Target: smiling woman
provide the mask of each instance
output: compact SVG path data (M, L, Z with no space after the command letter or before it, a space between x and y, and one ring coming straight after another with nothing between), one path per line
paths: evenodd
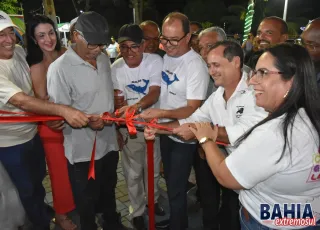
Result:
M255 69L250 76L250 84L254 87L256 98L256 104L269 112L269 116L264 119L247 131L236 143L236 150L226 158L214 142L217 138L216 129L212 130L211 126L196 124L196 129L191 129L199 141L205 137L212 140L201 143L205 152L207 160L214 175L221 184L226 187L240 190L239 198L242 206L240 221L243 229L253 230L265 227L276 229L318 229L314 226L305 227L297 222L293 225L279 224L274 218L274 212L270 214L268 218L263 218L264 207L281 207L279 220L288 215L287 209L283 204L289 204L292 208L298 203L304 206L320 196L319 163L313 160L320 155L320 117L319 94L316 83L313 64L306 50L299 45L281 44L266 50L259 59ZM297 206L298 212L303 212L303 207ZM301 218L293 213L289 218ZM313 216L314 222L319 221L319 217ZM306 221L305 217L300 219Z
M30 66L31 78L34 92L36 97L44 100L48 100L47 85L47 72L49 65L64 53L65 49L62 50L53 21L44 15L34 15L27 23L28 52L27 61ZM67 218L66 213L72 211L75 207L67 170L67 161L65 157L63 144L64 140L63 135L61 131L53 131L45 124L40 124L38 127L39 132L45 152L46 160L51 182L54 208L56 213L55 218L56 223L63 229L75 229L76 225L72 221Z

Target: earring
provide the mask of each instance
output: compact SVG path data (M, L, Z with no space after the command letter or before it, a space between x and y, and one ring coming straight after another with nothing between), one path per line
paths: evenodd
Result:
M286 98L289 92L288 90L285 95L284 94L283 98Z

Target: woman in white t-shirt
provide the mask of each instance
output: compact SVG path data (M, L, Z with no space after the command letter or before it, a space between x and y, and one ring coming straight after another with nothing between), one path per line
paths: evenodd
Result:
M315 217L315 223L320 217L316 215L319 209L315 204L320 196L320 155L319 151L320 121L320 100L317 88L313 64L306 50L299 45L281 44L266 50L259 59L255 69L250 76L250 84L254 87L256 98L256 104L269 112L269 116L253 127L239 139L234 152L227 157L221 153L215 142L217 136L218 128L212 128L209 123L196 123L196 128L189 127L195 134L206 154L206 158L213 173L221 185L236 190L240 190L239 198L242 205L240 212L242 229L248 230L265 229L303 229L307 226L297 226L296 222L292 227L282 219L275 220L274 217L300 218L295 211L295 216L288 215L288 210L297 209L301 210L301 217L306 213L303 209L312 207L313 215L309 213L311 217ZM154 136L147 131L151 129L146 129L145 135L148 140ZM308 229L317 229L317 226L309 226ZM285 204L289 205L285 212ZM286 226L280 226L276 224L286 224Z

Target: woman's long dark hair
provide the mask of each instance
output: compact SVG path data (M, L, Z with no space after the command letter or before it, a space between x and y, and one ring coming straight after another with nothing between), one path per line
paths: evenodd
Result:
M55 50L60 51L61 49L61 45L55 26L53 21L48 17L44 15L36 14L30 18L26 24L27 26L27 61L30 67L31 66L40 63L43 59L43 52L35 41L36 41L34 34L35 32L35 28L40 24L51 24L55 32L57 39Z
M287 81L291 80L293 78L292 86L284 101L276 110L269 114L269 116L254 126L238 139L235 145L237 147L242 142L258 127L273 119L277 118L284 115L284 117L281 128L284 139L284 144L281 155L277 162L278 163L284 155L288 146L291 155L292 148L292 144L289 140L289 136L291 136L295 118L300 108L304 108L309 118L317 133L320 141L320 101L319 90L317 86L314 68L312 61L307 51L301 46L293 44L279 44L264 51L270 53L275 59L274 64L279 71L284 73L281 74L282 80Z

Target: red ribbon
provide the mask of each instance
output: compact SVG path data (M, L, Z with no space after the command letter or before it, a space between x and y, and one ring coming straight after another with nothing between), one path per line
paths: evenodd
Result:
M147 178L148 182L148 205L149 225L149 230L154 230L155 228L155 217L154 208L155 210L154 203L154 140L147 140L147 158L148 174Z
M91 155L91 159L89 167L88 178L89 181L91 177L93 179L95 180L95 159L96 145L96 141L97 131L96 131L93 147Z
M149 230L155 230L154 204L154 163L153 158L154 150L153 145L154 141L150 140L147 140L147 152L148 174L148 200L149 226ZM104 113L101 118L106 121L113 121L118 124L125 123L128 129L129 135L135 135L137 132L136 128L133 124L138 124L155 128L163 130L172 131L172 128L165 127L157 124L157 119L153 119L150 123L134 120L138 117L134 115L136 110L127 110L125 114L125 118L119 118L113 117L108 113ZM64 120L64 118L57 116L39 115L27 112L14 112L4 111L0 110L0 114L11 115L23 115L21 116L0 116L0 123L40 122L43 121ZM96 143L97 131L96 133L92 150L91 157L88 174L88 179L95 179L95 161ZM216 142L217 144L226 146L226 144L221 142ZM119 115L118 110L114 114Z

